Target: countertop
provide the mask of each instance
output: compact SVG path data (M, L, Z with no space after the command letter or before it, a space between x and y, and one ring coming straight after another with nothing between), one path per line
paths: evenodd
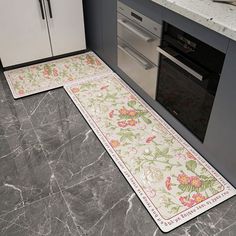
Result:
M173 11L186 17L202 25L223 35L227 37L236 41L236 6L228 4L214 2L210 0L151 0L154 2Z

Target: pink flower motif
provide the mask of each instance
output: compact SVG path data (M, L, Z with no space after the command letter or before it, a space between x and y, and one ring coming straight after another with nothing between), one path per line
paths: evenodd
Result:
M207 199L206 198L206 197L204 196L200 193L195 193L197 194L193 194L192 198L188 199L186 198L188 197L183 197L182 195L179 199L179 200L182 204L183 205L189 207L189 208L196 204L197 204Z
M180 198L179 196L179 201L184 205L186 201L186 197L181 196Z
M120 146L120 142L116 140L111 140L110 143L113 148L118 148L116 147Z
M150 143L157 137L155 136L150 136L146 139L146 143Z
M49 76L49 71L46 67L43 72L44 76L47 77Z
M79 93L80 89L79 87L74 87L70 90L74 93Z
M55 67L53 70L53 74L56 78L58 75L58 71Z
M21 80L25 79L21 76L19 76L19 79Z
M109 117L112 118L113 118L114 112L114 110L113 110L109 113Z
M118 126L123 128L127 126L128 124L127 125L126 121L119 121L118 124Z
M95 59L96 64L97 66L101 66L102 65L100 61L97 59Z
M179 174L177 178L177 179L180 183L181 184L185 185L189 184L190 180L190 179L186 174L182 173L183 174Z
M190 179L190 183L193 187L198 188L200 188L202 186L202 182L199 177L195 176L191 176Z
M132 117L136 116L137 114L137 113L133 108L132 110L128 110L128 115Z
M192 160L196 160L195 156L190 152L188 151L186 154L187 158L191 159Z
M195 203L196 202L192 199L189 200L189 201L185 203L185 206L189 207L189 208L193 206Z
M186 206L190 208L191 207L195 204L195 201L192 199L187 200L187 197L182 197L182 195L179 199L179 200L182 204L182 205Z
M99 89L103 90L108 88L110 86L108 85L104 86L103 86Z
M130 126L135 126L137 123L137 121L133 119L131 119L127 121L127 124Z
M199 203L207 199L206 198L206 197L201 194L202 193L198 193L193 195L193 200L194 198L195 203Z
M127 115L128 114L128 110L124 107L122 107L119 111L120 114L123 115Z
M169 190L173 189L171 187L171 177L167 177L165 183L167 190L171 191Z
M22 89L18 91L19 95L24 95L24 90Z
M132 100L136 100L136 97L134 95L130 95L130 99Z

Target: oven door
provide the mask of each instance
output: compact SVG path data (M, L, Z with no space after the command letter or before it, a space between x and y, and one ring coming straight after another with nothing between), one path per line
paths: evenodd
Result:
M210 115L214 100L214 95L207 91L208 79L208 74L204 69L200 70L196 70L197 66L193 66L180 60L181 56L177 53L164 50L158 46L157 50L160 55L159 74L158 78L157 95L156 100L162 105L197 137L203 142L205 135Z
M150 61L141 54L124 42L122 40L118 39L118 67L126 74L150 96L154 99L156 98L156 91L157 71L157 67Z

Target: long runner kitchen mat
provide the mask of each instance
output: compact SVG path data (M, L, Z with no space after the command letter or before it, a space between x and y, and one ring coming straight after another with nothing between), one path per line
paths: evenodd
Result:
M38 64L25 67L4 72L6 78L14 98L19 98L41 92L60 87L64 86L65 83L73 81L90 76L111 73L111 69L98 57L92 52L87 52L89 53L85 53L48 62Z
M147 104L129 87L115 74L110 75L95 77L68 84L64 87L67 92L77 107L109 153L116 164L156 222L162 231L168 232L211 208L228 199L236 194L236 190L195 150L172 128Z

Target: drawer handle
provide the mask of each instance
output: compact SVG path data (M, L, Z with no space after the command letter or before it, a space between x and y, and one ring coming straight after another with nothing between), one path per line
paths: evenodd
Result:
M139 63L145 70L149 70L149 69L153 68L153 65L146 60L142 57L137 54L131 49L127 46L124 46L118 45L118 48L125 53L131 58Z
M161 48L159 47L157 47L157 50L158 52L166 57L177 65L179 66L186 71L196 78L201 81L203 81L203 76L201 75L197 72L186 65L171 55Z
M117 22L135 34L139 37L146 42L151 42L155 40L155 38L150 35L134 25L125 20L119 19L118 18Z

